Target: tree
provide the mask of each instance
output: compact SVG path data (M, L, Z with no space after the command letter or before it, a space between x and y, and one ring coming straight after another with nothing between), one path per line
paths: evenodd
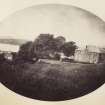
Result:
M20 49L18 53L18 57L23 58L21 59L27 60L31 59L33 56L32 52L31 51L31 50L33 43L34 42L30 41L26 43L21 46Z
M59 52L60 52L61 48L61 45L62 47L65 43L66 39L62 36L59 36L54 39L55 42L54 43L56 47L55 48L56 51Z
M4 52L3 54L2 52L0 55L0 64L2 64L5 60L6 62L5 56Z
M66 42L61 48L61 52L63 52L65 56L69 57L70 56L74 55L75 51L77 48L76 43L72 41L68 42Z
M34 41L33 46L33 52L37 54L37 56L43 58L41 57L48 56L49 56L49 54L54 52L56 48L55 41L53 35L49 34L40 34L36 40Z

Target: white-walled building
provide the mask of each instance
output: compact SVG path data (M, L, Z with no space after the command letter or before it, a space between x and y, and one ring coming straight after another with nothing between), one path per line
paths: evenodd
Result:
M83 49L80 48L75 51L74 60L78 62L91 63L98 63L105 62L105 49L104 48L100 48L95 46L87 46L85 47L87 48Z

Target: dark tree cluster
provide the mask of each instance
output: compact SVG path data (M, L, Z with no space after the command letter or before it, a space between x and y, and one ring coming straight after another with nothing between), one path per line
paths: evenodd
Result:
M35 57L40 58L48 58L52 57L59 58L59 53L62 53L60 52L64 53L64 55L68 57L74 55L75 50L77 47L76 43L72 41L66 42L66 39L62 36L54 37L54 35L50 34L41 34L32 42L30 41L24 44L20 47L20 50L18 55L22 58L26 60L29 60Z

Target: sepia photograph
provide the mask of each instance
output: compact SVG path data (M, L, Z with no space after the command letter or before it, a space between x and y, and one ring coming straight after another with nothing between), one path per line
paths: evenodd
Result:
M36 100L47 101L63 101L75 99L89 94L97 89L105 83L105 22L99 17L93 13L77 6L61 4L40 4L23 9L15 12L4 19L0 24L0 82L6 87L17 94L22 95L22 96Z

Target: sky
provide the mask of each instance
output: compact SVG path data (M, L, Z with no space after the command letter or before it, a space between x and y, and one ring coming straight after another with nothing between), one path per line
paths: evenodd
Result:
M67 40L68 41L74 41L76 42L78 46L92 45L101 46L105 46L105 22L95 15L87 11L76 7L65 5L52 4L50 5L44 5L34 6L27 8L24 9L20 11L18 11L4 19L1 23L0 21L0 37L18 38L22 39L35 40L35 39L39 34L44 33L54 34L56 36L64 36Z

